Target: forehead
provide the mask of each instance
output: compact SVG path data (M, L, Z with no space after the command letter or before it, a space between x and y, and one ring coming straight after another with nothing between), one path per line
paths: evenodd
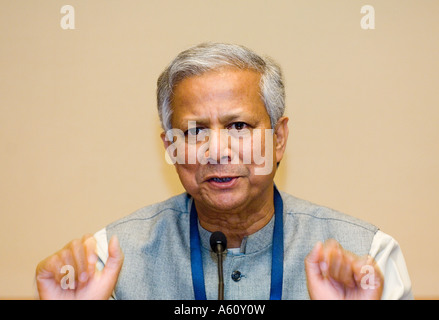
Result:
M174 91L175 93L183 88L194 87L198 88L203 87L207 87L213 83L214 84L218 85L219 83L223 85L227 83L234 86L243 87L247 86L251 84L254 90L259 88L260 75L261 74L253 70L247 69L241 69L230 67L222 67L220 68L205 72L199 75L190 76L183 79L175 86Z
M175 86L172 104L173 111L172 120L173 123L195 117L199 116L208 117L218 117L222 114L235 113L248 113L268 116L260 92L260 82L261 76L258 72L251 70L244 70L232 68L222 68L217 70L207 72L201 75L193 76L184 79Z

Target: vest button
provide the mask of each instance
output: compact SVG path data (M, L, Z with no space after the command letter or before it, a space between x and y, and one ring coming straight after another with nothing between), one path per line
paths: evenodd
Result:
M236 270L236 271L233 272L231 276L233 281L237 282L241 280L241 272Z

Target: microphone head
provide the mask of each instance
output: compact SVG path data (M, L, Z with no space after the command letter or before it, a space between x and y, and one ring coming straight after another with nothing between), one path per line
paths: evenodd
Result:
M218 253L218 245L219 243L222 247L222 251L224 251L227 247L227 241L226 237L223 232L217 231L213 233L212 234L210 238L210 245L212 249L215 253Z

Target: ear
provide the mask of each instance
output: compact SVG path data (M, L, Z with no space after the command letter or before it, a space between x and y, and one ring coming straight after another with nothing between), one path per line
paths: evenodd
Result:
M165 150L167 150L170 145L171 145L171 141L168 141L166 138L166 133L164 132L163 131L160 135L161 138L163 142Z
M289 133L288 124L289 118L287 117L281 117L277 123L275 127L274 134L274 141L275 149L276 161L277 163L281 161L283 157L286 147L288 137Z
M172 154L174 150L172 147L172 141L169 141L166 137L166 133L164 132L163 131L160 135L161 138L165 149L165 160L170 164L174 164L175 166L175 161L172 160L172 159L174 155Z

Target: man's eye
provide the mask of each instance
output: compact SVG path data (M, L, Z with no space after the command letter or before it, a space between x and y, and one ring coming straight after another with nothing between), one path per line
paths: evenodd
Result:
M249 127L248 126L246 123L242 122L236 122L232 124L231 123L230 129L234 129L239 131L244 129Z
M185 136L196 136L201 133L203 129L198 127L194 127L189 129L185 132Z

